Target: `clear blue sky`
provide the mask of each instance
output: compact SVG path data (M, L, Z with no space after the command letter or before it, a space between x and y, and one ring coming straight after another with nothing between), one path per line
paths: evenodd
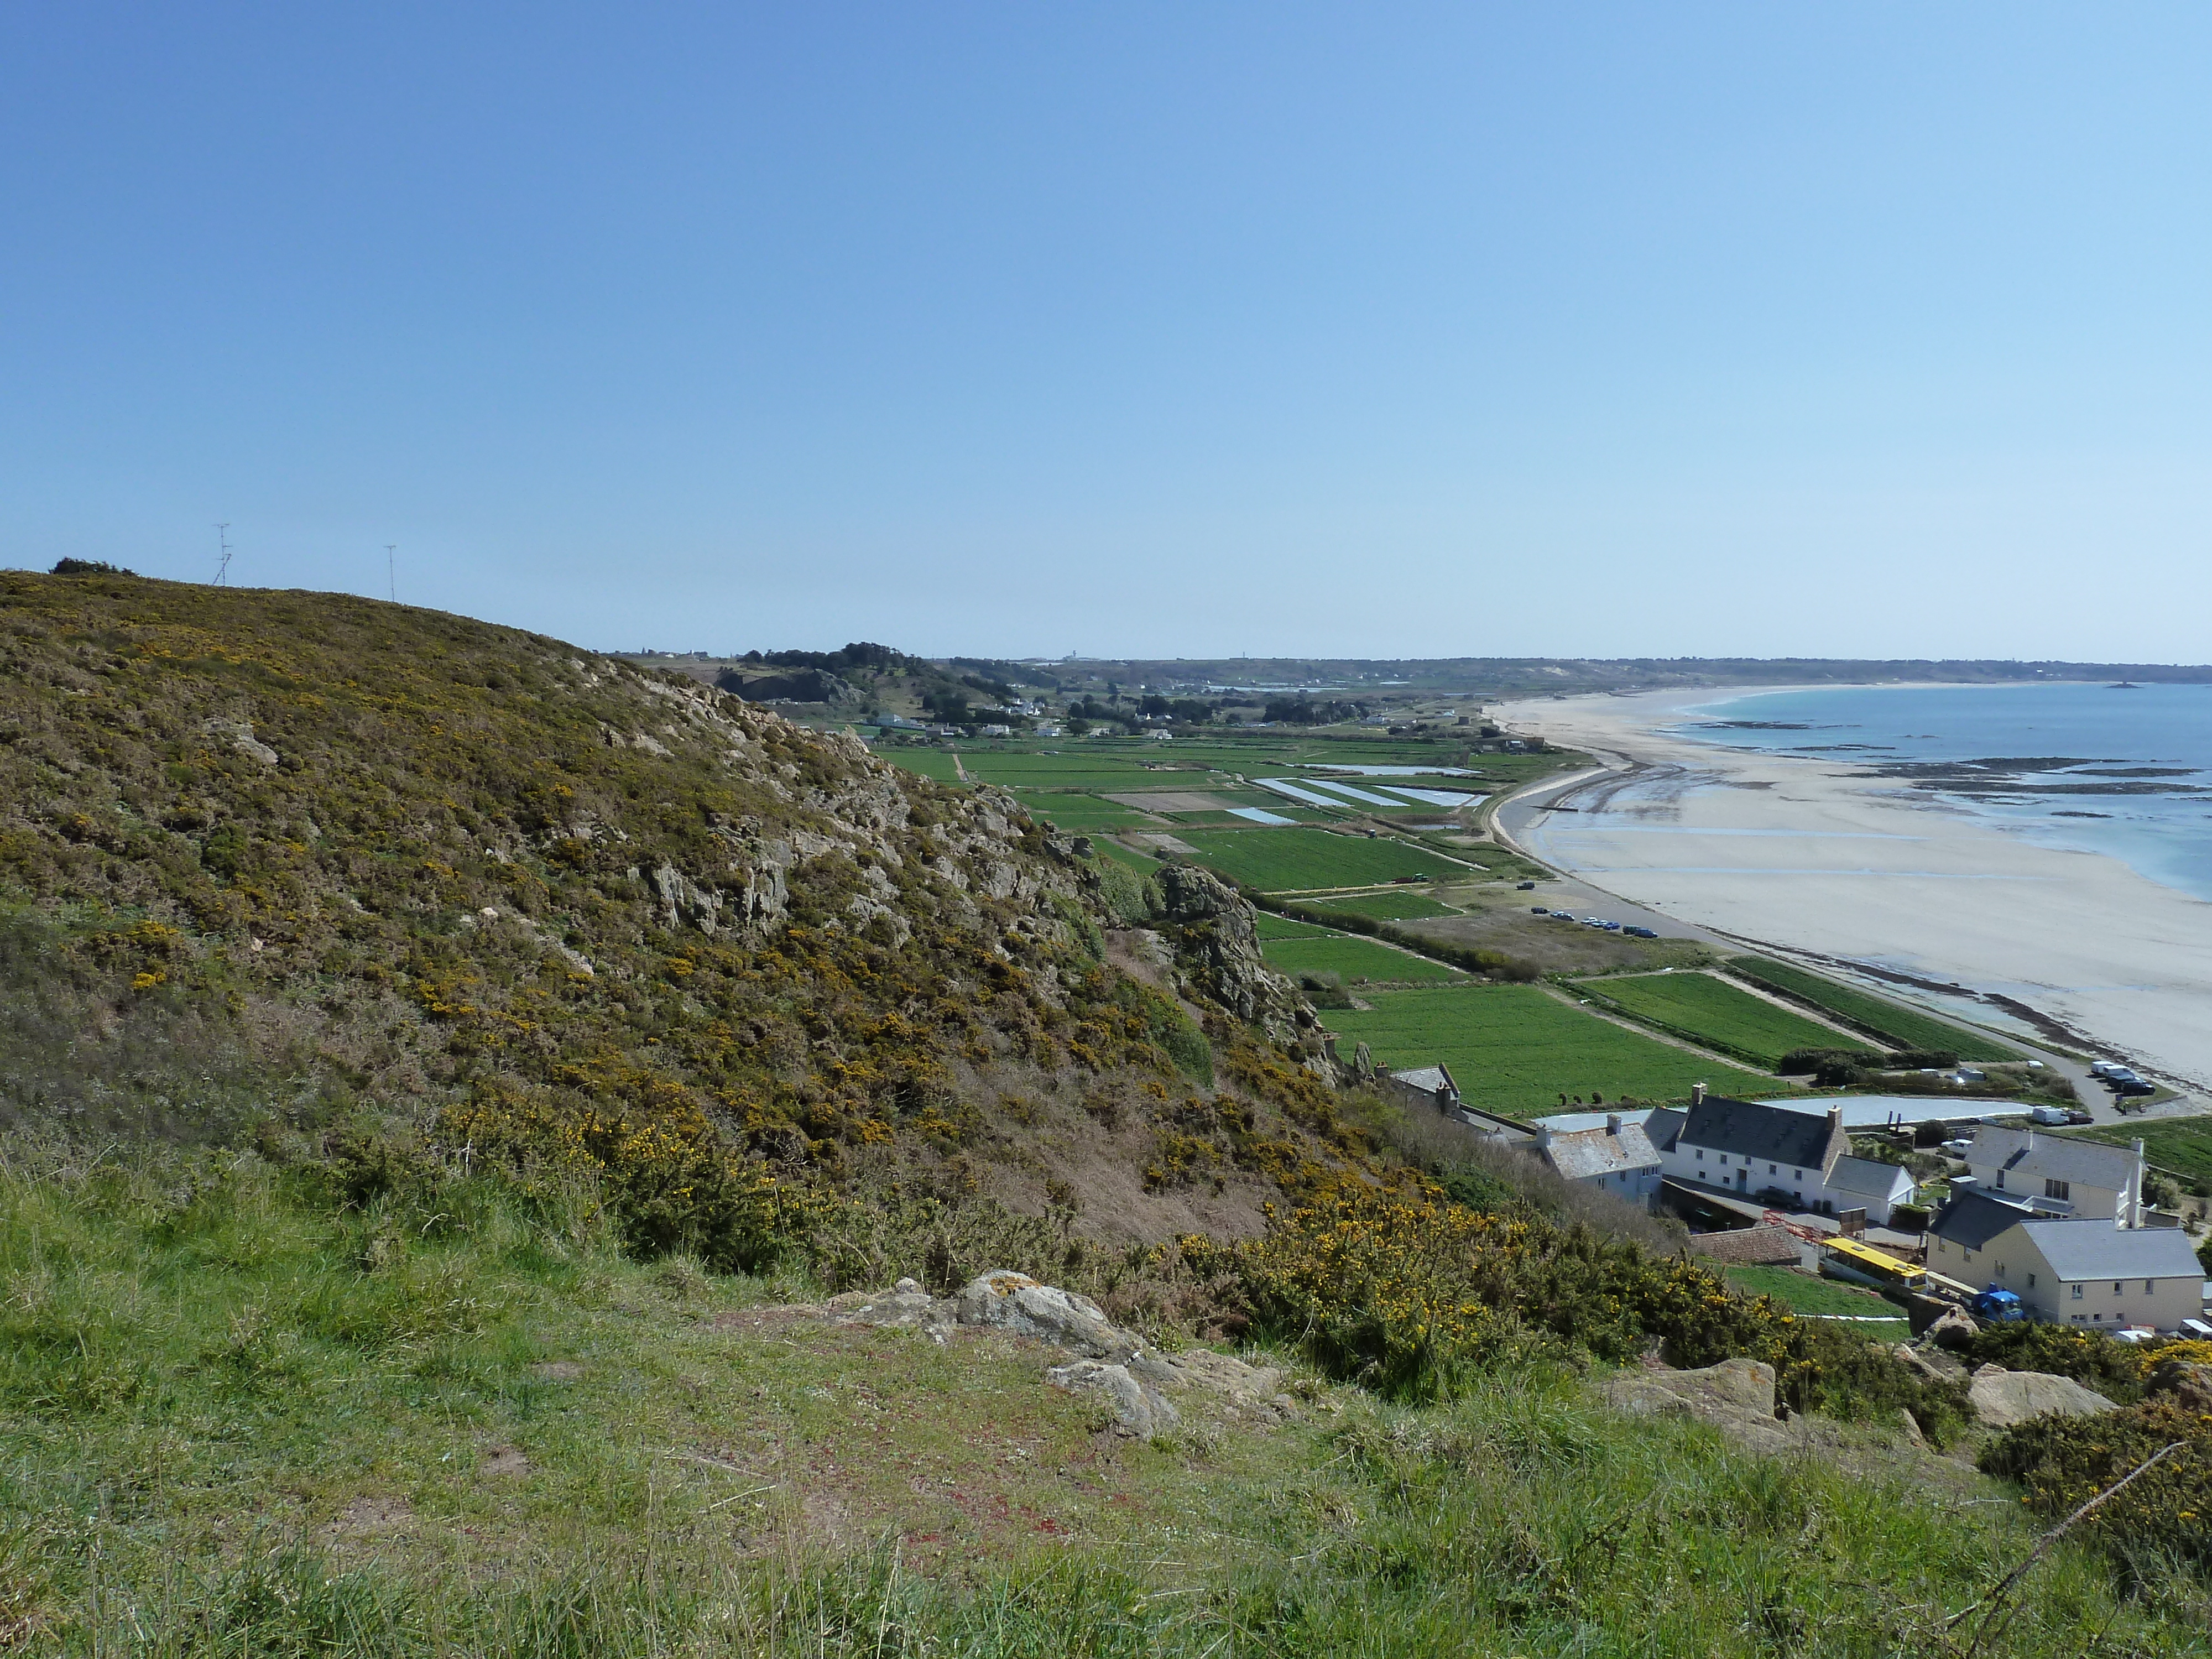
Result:
M875 639L932 653L1978 655L2212 659L2212 12L2201 6L1001 4L118 6L90 0L0 11L0 565L86 556L204 580L228 519L243 583L382 592L385 542L398 543L399 597L606 647L732 649Z

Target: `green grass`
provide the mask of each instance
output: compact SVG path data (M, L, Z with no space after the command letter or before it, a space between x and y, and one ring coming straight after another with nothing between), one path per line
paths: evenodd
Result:
M1420 983L1459 981L1468 976L1460 970L1371 940L1343 934L1323 933L1317 937L1273 939L1263 945L1263 953L1270 964L1283 973L1335 972L1348 984L1361 980L1381 983Z
M1326 1023L1345 1039L1340 1049L1365 1040L1378 1064L1396 1069L1445 1062L1471 1103L1516 1116L1557 1111L1559 1094L1662 1100L1686 1097L1695 1082L1706 1081L1716 1093L1773 1092L1773 1081L1680 1050L1591 1016L1531 986L1502 986L1379 993L1371 1012L1330 1010Z
M1896 1048L1955 1051L1963 1060L1989 1062L2021 1060L2021 1054L1984 1035L1904 1007L1795 967L1759 957L1738 957L1728 962L1729 971L1753 981L1795 996L1881 1036Z
M1341 937L1336 930L1262 911L1255 911L1257 937L1261 940L1328 939Z
M1048 821L1059 828L1076 834L1143 825L1148 822L1146 814L1089 793L1031 788L1018 788L1012 791L1034 817Z
M1425 1659L1435 1653L1680 1656L1759 1650L1851 1659L1945 1651L1941 1620L1986 1590L2034 1541L2016 1504L1941 1501L1901 1462L1842 1468L1741 1454L1701 1425L1613 1415L1571 1374L1505 1372L1451 1407L1398 1407L1304 1375L1292 1384L1315 1404L1267 1428L1185 1394L1183 1429L1153 1444L1102 1435L1097 1404L1041 1384L1042 1349L994 1336L934 1343L768 1306L820 1297L820 1286L726 1279L614 1255L574 1204L526 1210L465 1181L433 1207L390 1199L339 1213L252 1158L134 1171L125 1154L94 1175L0 1173L0 1266L9 1274L0 1380L9 1454L0 1467L0 1616L28 1654L325 1656L336 1659L805 1655L818 1659L1030 1659L1063 1653L1089 1659ZM2158 1658L2203 1650L2186 1605L2157 1589L2123 1601L2100 1556L2063 1542L2024 1584L1988 1659L2074 1651L2087 1629L2106 1650Z
M953 755L946 751L885 744L875 750L879 757L908 772L958 787L961 781Z
M1770 1296L1802 1314L1893 1317L1897 1328L1893 1334L1877 1327L1859 1327L1870 1336L1905 1336L1909 1331L1909 1321L1896 1306L1874 1292L1850 1287L1837 1281L1784 1267L1756 1265L1726 1267L1725 1275L1730 1283L1751 1293Z
M1673 1030L1675 1033L1740 1054L1771 1069L1790 1050L1813 1046L1870 1050L1862 1042L1844 1036L1705 973L1681 973L1613 977L1593 981L1577 988L1620 1003L1628 1012Z
M1200 862L1232 879L1264 891L1297 891L1376 884L1403 876L1458 873L1459 867L1445 859L1391 840L1334 835L1321 830L1256 828L1249 830L1192 830L1178 836L1194 849Z
M1396 891L1331 900L1327 908L1380 921L1421 920L1458 914L1449 908L1419 891Z
M2153 1164L2198 1182L2212 1182L2212 1116L2142 1121L2068 1131L2081 1139L2125 1146L2139 1137L2144 1141L2147 1160Z

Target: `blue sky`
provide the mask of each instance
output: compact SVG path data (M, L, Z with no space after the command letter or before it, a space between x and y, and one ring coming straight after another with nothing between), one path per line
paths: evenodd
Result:
M204 580L227 519L240 582L381 593L392 541L402 598L611 647L737 649L877 639L931 653L1990 655L2206 661L2212 558L2212 14L2199 7L1000 5L115 6L92 2L0 12L0 563L41 568L67 554Z

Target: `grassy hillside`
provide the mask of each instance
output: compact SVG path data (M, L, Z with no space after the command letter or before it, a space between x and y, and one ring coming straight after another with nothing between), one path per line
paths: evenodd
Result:
M306 1169L246 1158L42 1162L19 1151L0 1178L0 1265L13 1291L0 1314L0 1413L10 1452L0 1474L0 1629L15 1651L360 1656L750 1654L1284 1659L1302 1655L1963 1655L1968 1633L1943 1625L2027 1554L2035 1534L2014 1501L1954 1464L1940 1485L1873 1450L1834 1463L1753 1457L1693 1423L1613 1417L1565 1367L1506 1365L1447 1404L1393 1405L1301 1370L1296 1419L1268 1427L1191 1402L1176 1436L1146 1444L1100 1433L1095 1407L1041 1384L1039 1350L969 1333L941 1349L917 1334L842 1326L804 1301L806 1285L633 1261L578 1207L517 1207L514 1189L453 1172L346 1207ZM2161 1656L2203 1650L2186 1583L2160 1575L2123 1600L2099 1554L2069 1544L2038 1568L1984 1656L2072 1652L2094 1631L2100 1651Z
M427 1153L453 1146L547 1174L611 1173L638 1243L714 1249L741 1265L784 1223L796 1188L996 1198L1033 1216L1072 1187L1101 1238L1249 1224L1281 1176L1350 1146L1285 1020L1283 1050L1191 1002L1103 962L1098 871L996 790L945 788L706 687L507 629L342 596L240 592L106 576L6 574L0 594L0 1115L216 1138L322 1130L368 1108L416 1128ZM1213 1018L1224 1064L1210 1088L1199 1019Z

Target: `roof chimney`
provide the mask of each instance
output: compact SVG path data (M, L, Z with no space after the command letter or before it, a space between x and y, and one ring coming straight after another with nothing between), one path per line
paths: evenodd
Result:
M1698 1082L1692 1085L1692 1105L1702 1104L1706 1096L1707 1085L1702 1082Z
M1622 1127L1621 1115L1618 1113L1607 1113L1606 1125L1607 1132L1610 1134L1618 1136Z

